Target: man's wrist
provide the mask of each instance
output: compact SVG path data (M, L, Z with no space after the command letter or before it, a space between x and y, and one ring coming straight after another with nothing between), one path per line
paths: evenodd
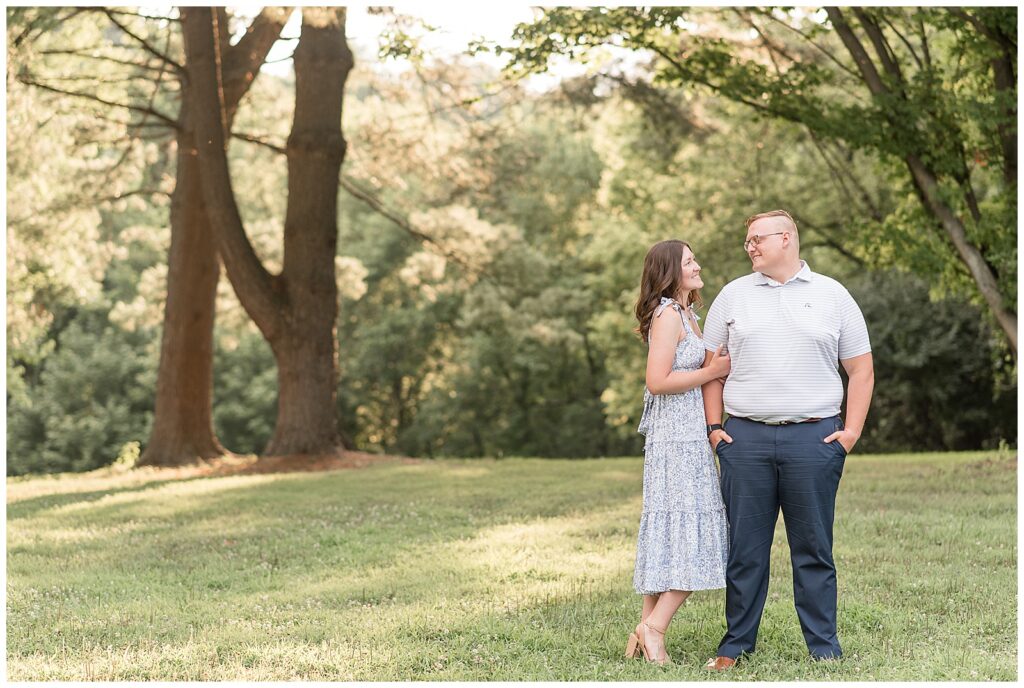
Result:
M708 437L716 430L722 430L723 426L719 423L711 423L706 425L706 429Z

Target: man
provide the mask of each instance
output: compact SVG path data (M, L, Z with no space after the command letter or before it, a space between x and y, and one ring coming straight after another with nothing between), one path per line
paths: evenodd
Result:
M722 670L733 666L740 655L753 652L768 587L771 547L780 506L782 511L791 552L795 605L809 652L816 660L841 657L836 618L837 595L836 574L832 553L835 497L846 457L861 436L873 388L873 367L867 330L859 308L841 283L814 272L800 258L797 224L786 211L776 210L749 217L744 247L755 271L726 285L708 312L704 333L707 363L716 349L723 344L733 362L729 376L703 385L709 440L719 457L722 489L730 530L726 596L727 631L707 669ZM844 392L837 362L841 362L849 377L846 424L839 417ZM730 418L721 426L723 404Z

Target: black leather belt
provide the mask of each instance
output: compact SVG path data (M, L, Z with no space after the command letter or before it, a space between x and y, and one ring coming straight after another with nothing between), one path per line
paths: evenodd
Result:
M817 422L823 419L819 418L810 418L801 420L787 421L789 420L779 421L756 421L752 419L743 417L735 417L740 419L771 426L795 424Z

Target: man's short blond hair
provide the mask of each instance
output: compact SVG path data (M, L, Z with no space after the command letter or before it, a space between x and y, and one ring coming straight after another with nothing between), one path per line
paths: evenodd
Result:
M797 223L787 211L780 209L755 214L746 220L745 224L748 229L752 223L758 220L773 217L782 217L787 219L791 225L794 234L798 234Z

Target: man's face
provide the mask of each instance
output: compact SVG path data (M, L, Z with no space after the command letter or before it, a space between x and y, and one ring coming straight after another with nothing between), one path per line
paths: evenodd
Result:
M752 267L755 271L764 272L782 264L785 256L784 249L783 232L789 235L790 229L784 218L769 217L756 220L748 227L745 248L752 262Z

